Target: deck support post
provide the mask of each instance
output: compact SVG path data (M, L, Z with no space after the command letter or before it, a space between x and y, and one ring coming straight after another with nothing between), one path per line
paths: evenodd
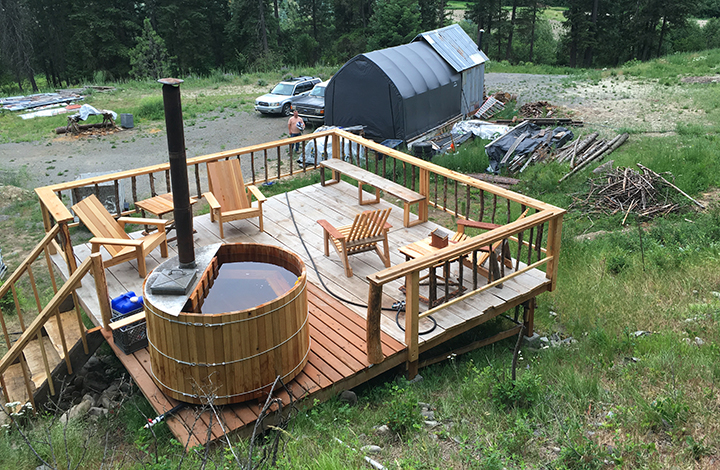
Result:
M40 203L40 209L45 230L46 233L52 230L52 218L50 212L45 205L41 198ZM57 252L56 247L51 243L48 246L49 254L54 256Z
M419 270L408 273L405 277L406 294L405 329L405 342L408 348L407 359L407 376L408 380L412 380L418 373L419 345L418 346L419 318Z
M100 253L95 253L91 255L92 261L92 273L95 283L96 291L100 308L103 326L106 331L110 329L109 325L111 321L111 308L105 273L102 261L102 257Z
M62 248L66 262L68 266L69 274L72 275L77 268L77 264L75 258L69 231L68 223L64 221L59 223L60 227L60 234L63 244Z
M525 336L532 337L534 333L534 315L536 303L536 299L535 296L522 305L524 309L523 314L523 322L525 329Z
M418 219L423 222L428 222L428 203L430 196L430 173L428 169L421 167L419 173L419 185L418 192L425 197L424 199L419 202L418 207Z
M381 340L381 313L382 291L382 286L370 282L368 296L367 324L366 337L367 359L370 364L380 364L384 359L384 355L382 351Z

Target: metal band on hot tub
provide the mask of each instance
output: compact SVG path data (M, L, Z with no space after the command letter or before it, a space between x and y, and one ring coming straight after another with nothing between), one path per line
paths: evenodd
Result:
M173 392L184 396L191 397L196 399L200 398L200 394L190 394L177 390L167 386L155 376L154 372L151 368L150 372L155 380L165 388ZM272 382L256 389L236 394L218 396L214 394L212 398L217 399L222 399L236 397L257 392L272 385ZM307 358L311 348L312 340L310 337L308 345L308 350L300 363L292 370L280 378L284 380L284 379L295 372L299 366L303 364Z
M298 330L285 340L271 348L253 355L232 361L217 363L192 363L180 360L169 356L156 347L148 337L148 343L153 349L166 358L183 365L194 366L202 366L206 367L221 366L237 363L254 358L274 350L280 347L302 332L309 319L309 310L302 325L298 329Z

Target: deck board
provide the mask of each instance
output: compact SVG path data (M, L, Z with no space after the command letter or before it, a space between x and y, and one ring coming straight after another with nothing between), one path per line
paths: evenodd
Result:
M366 308L341 302L323 289L297 234L284 194L269 198L263 206L265 232L259 232L258 219L247 219L227 222L224 227L226 239L221 241L217 224L210 221L209 214L194 217L194 244L200 246L223 242L249 242L276 245L296 253L307 264L311 349L307 366L287 385L296 398L326 398L343 389L354 387L404 362L406 358L405 333L395 322L395 312L384 311L381 318L381 348L387 360L370 368L366 355ZM391 264L396 265L406 261L398 248L428 236L438 225L430 221L409 228L403 226L403 209L384 200L368 207L357 204L357 186L341 182L330 186L311 185L288 193L294 217L301 235L324 281L334 294L363 306L367 301L369 281L365 277L385 268L377 253L370 252L354 255L350 260L354 275L349 279L339 258L332 247L328 257L324 256L322 229L316 221L324 218L335 226L351 223L355 215L369 209L394 207L387 221L392 225L388 235ZM547 289L549 282L542 271L532 270L505 282L502 289L494 287L434 314L437 326L431 333L420 337L420 352L427 350ZM176 401L163 395L152 380L149 355L145 349L126 357L112 342L112 335L105 336L157 413L162 413L176 405ZM167 422L178 440L191 446L205 442L208 426L213 422L212 437L218 438L221 432L209 412L197 417L197 407L187 407ZM134 260L106 269L109 294L114 297L131 290L141 294L143 280L138 275L137 264ZM224 426L230 431L251 429L263 404L255 400L243 404L220 407L219 412ZM93 281L88 277L78 291L81 303L96 325L102 324ZM387 307L406 298L400 289L405 279L399 279L383 286L382 306ZM163 261L158 247L147 257L148 271ZM90 253L90 245L84 244L75 247L76 258L82 262ZM463 286L472 287L472 272L466 266L463 271ZM66 278L67 268L59 254L52 259ZM168 243L171 258L177 255L177 240ZM419 331L427 330L432 324L430 319L422 319ZM452 263L451 276L456 278L459 274L457 263ZM284 390L277 393L286 403L290 398ZM479 286L488 282L484 277L478 276ZM130 235L136 239L140 234L136 232ZM421 303L421 312L428 307ZM405 317L400 314L400 326ZM520 268L527 266L520 261Z

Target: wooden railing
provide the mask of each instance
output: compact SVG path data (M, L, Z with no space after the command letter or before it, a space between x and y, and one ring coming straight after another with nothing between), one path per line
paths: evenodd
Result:
M204 164L209 162L235 158L240 159L244 173L250 170L250 175L245 173L245 181L254 184L267 183L290 176L301 174L318 168L317 164L328 152L329 146L333 144L333 130L257 145L187 159L191 189L199 199L208 189ZM138 201L164 193L171 193L170 170L169 163L156 165L42 187L35 190L39 197L44 224L46 232L56 223L66 223L73 227L73 216L69 210L70 202L74 200L72 192L87 187L99 197L101 186L110 185L114 201L124 200L121 188L130 187L129 202L133 205L126 210L117 203L118 209L114 216L127 215L139 212L134 206ZM298 152L293 151L291 144L298 142L302 149ZM313 145L306 153L306 146L312 141ZM147 177L144 193L142 187ZM311 157L312 163L308 163L307 157Z
M556 286L562 222L565 210L520 194L501 188L361 138L343 131L335 131L332 138L340 140L332 148L346 149L345 139L357 143L363 148L354 155L341 155L344 159L426 196L427 203L419 206L418 218L428 220L428 206L457 218L499 225L500 227L441 250L433 255L409 261L368 276L369 282L367 324L367 353L369 362L376 364L383 361L380 338L380 315L383 284L405 277L406 297L406 340L409 367L417 366L419 352L418 321L533 269L544 268L549 290L554 290ZM440 305L419 313L419 285L420 271L459 260L460 278L465 257L473 267L472 288L468 292ZM506 272L504 255L501 255L501 273L482 285L478 281L479 266L477 262L480 249L496 245L506 240L512 259L512 268ZM340 158L339 152L333 152L333 158Z
M561 228L564 210L534 199L490 184L389 148L345 131L335 129L322 132L188 159L187 164L193 177L197 197L207 190L202 165L208 162L232 158L240 159L244 171L250 170L250 175L245 174L246 182L264 183L317 169L319 161L325 159L329 153L419 193L426 198L418 207L418 219L427 220L430 206L455 218L495 224L501 227L441 251L432 257L410 261L370 276L368 323L368 357L373 364L382 361L378 304L384 284L400 277L407 277L409 311L407 341L412 359L417 357L417 322L420 315L412 311L417 310L415 282L420 270L464 256L472 257L480 248L501 240L509 240L515 269L487 285L474 289L454 302L460 301L531 269L545 267L550 290L555 288ZM169 167L167 163L37 189L46 231L50 231L55 224L72 224L73 217L64 201L69 201L69 192L79 188L91 188L98 194L100 184L111 184L118 201L120 181L129 180L133 204L139 201L138 185L141 178L148 177L149 196L156 196L158 185L170 192ZM312 141L312 164L306 164L306 147ZM296 155L289 146L298 142L303 149ZM58 247L72 254L69 243ZM135 212L134 208L124 212L121 207L119 216Z
M27 394L31 404L35 407L33 386L30 368L25 357L22 353L29 343L36 339L41 353L44 371L51 395L55 395L56 391L52 376L52 370L57 364L50 364L42 333L42 329L51 317L55 317L67 373L72 374L73 368L70 356L70 350L74 345L68 343L60 313L60 306L68 297L72 297L77 322L85 354L90 353L86 334L87 330L82 320L79 301L76 290L80 285L82 279L91 269L95 280L102 283L101 290L107 298L107 289L100 255L96 254L89 258L78 268L74 262L74 257L69 257L68 269L71 275L68 281L58 288L52 261L50 257L50 246L57 236L63 245L69 245L69 237L66 224L59 224L52 227L43 238L0 288L0 298L4 298L8 293L12 293L16 315L22 333L16 341L11 340L4 313L0 310L0 323L8 351L0 360L0 378L5 400L10 400L4 376L8 369L15 361L19 361ZM45 268L54 293L51 300L43 307L34 265L40 258L44 254ZM37 310L37 314L29 325L26 325L26 315L20 302L19 284L24 282L27 274L27 283L31 289Z

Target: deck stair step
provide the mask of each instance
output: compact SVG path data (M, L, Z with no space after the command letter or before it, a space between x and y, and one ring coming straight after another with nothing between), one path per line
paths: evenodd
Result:
M22 365L18 363L10 366L3 376L4 382L11 402L19 402L22 404L27 403L29 399L23 376Z
M36 388L40 388L47 378L46 372L39 340L36 340L29 343L24 350L24 355L31 373L31 378ZM43 341L50 371L54 370L56 366L60 363L62 359L54 347L50 338L44 335Z
M81 338L81 335L77 319L75 310L74 309L60 313L63 331L65 335L66 345L69 351ZM56 316L52 316L45 325L45 329L52 343L60 358L64 360L64 355L61 338Z

